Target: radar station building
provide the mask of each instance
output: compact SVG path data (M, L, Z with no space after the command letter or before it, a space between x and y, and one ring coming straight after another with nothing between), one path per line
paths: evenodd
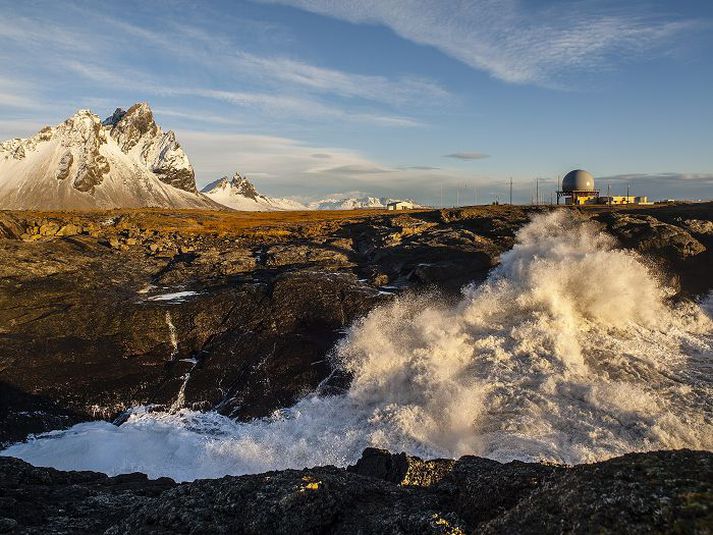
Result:
M566 174L562 181L561 190L557 192L557 205L562 197L565 204L576 205L590 204L596 201L599 197L599 193L595 188L593 175L585 170L577 169Z
M599 191L595 189L595 184L593 175L586 170L578 169L566 174L561 183L561 190L557 192L557 204L560 204L560 199L564 199L564 204L569 205L580 205L603 204L610 205L615 204L619 205L624 204L653 204L648 201L647 196L632 196L627 194L626 196L600 196Z

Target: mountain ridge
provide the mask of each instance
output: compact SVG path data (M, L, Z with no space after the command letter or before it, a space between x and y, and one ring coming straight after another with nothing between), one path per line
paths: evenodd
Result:
M225 209L198 192L195 183L195 171L172 130L165 132L156 124L149 104L139 103L132 106L126 111L117 108L111 116L103 121L89 109L81 109L60 124L42 128L36 135L26 138L15 138L0 143L0 209L77 209L150 207Z
M202 188L201 192L215 201L233 209L248 211L314 210L327 210L376 209L385 209L388 203L398 200L387 197L363 196L350 196L343 194L334 194L321 199L304 203L290 199L273 197L260 193L248 178L236 171L232 178L225 176L211 182ZM415 208L420 206L414 203Z

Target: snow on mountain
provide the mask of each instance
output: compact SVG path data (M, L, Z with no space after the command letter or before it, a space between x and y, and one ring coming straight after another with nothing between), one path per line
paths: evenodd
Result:
M318 210L339 210L362 209L374 208L372 209L386 208L388 204L400 199L394 199L383 197L374 197L370 196L356 197L345 197L337 195L313 202L308 205L309 209ZM415 202L413 207L420 207Z
M41 129L36 135L25 139L16 138L0 143L0 209L67 209L152 207L221 209L222 207L196 191L194 170L172 131L164 132L155 122L151 110L146 103L132 105L126 112L118 108L112 116L103 121L89 110L80 110L61 124Z
M230 208L243 211L268 211L291 210L306 210L306 206L298 202L287 199L272 198L258 192L250 181L236 172L230 180L227 176L212 182L203 188L201 192L214 201Z
M390 199L367 196L346 198L338 196L333 196L321 200L315 201L309 204L309 208L315 210L345 210L363 208L385 208Z
M224 177L212 182L203 188L201 192L216 202L236 210L247 211L313 210L344 210L372 208L377 209L384 209L393 199L382 197L365 196L361 197L350 197L338 194L330 196L324 199L303 204L294 200L279 198L273 198L260 193L248 179L236 172L232 178Z

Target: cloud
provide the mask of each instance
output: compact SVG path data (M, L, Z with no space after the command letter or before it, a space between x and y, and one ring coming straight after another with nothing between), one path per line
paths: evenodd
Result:
M32 108L36 107L38 103L35 100L22 95L18 95L10 93L0 91L0 107L25 108Z
M91 63L74 61L65 61L66 68L86 78L105 85L121 87L126 90L130 88L143 93L164 96L181 96L196 97L225 102L244 108L257 109L269 115L282 117L286 115L297 116L304 119L326 118L391 127L417 127L423 124L409 117L393 116L383 114L353 111L305 97L276 93L225 90L212 88L183 86L159 82L142 72L138 71L125 70L119 73Z
M24 69L27 63L17 58L30 57L34 72L40 68L43 78L61 81L75 73L115 91L141 93L135 98L147 100L142 94L169 97L196 97L226 102L272 116L283 114L316 119L334 119L389 128L410 128L423 126L422 122L396 109L417 104L419 110L425 105L447 104L453 98L444 87L430 79L406 74L384 75L351 72L312 64L300 59L278 54L261 55L245 51L240 37L219 29L204 17L188 23L171 18L171 9L156 25L136 24L113 16L111 10L100 4L92 5L92 9L70 2L65 8L73 14L64 24L52 22L51 15L22 16L12 11L4 13L0 25L0 45L13 52L5 69ZM176 75L157 75L157 69L144 68L146 61L126 60L138 54L156 64L177 64ZM12 98L0 88L5 106L32 106L29 101ZM79 15L90 24L79 25Z
M608 184L612 189L611 193L617 195L624 194L628 186L632 195L644 195L652 199L676 198L681 199L702 199L713 200L713 173L658 172L660 173L634 173L614 175L596 178L597 187L602 192L606 192Z
M599 181L611 182L619 184L625 184L634 182L642 184L670 184L675 183L683 185L700 184L704 185L707 184L713 185L713 173L686 173L664 172L655 174L637 173L615 175L603 177L596 179Z
M444 53L474 68L486 71L496 78L512 83L554 86L564 74L604 67L624 58L643 54L666 44L695 25L692 21L668 20L635 6L611 8L592 2L564 2L545 7L517 0L464 0L457 2L435 2L431 0L355 0L348 2L336 2L332 0L260 0L266 3L278 3L355 23L384 25L398 35L413 42L432 46Z
M78 28L69 29L57 24L31 18L12 15L7 8L3 8L3 16L0 20L0 40L13 41L23 49L38 50L44 52L48 50L58 50L80 52L90 52L92 48L85 32Z
M426 79L404 76L393 79L382 76L348 73L344 71L315 66L304 62L282 57L259 56L239 51L231 60L244 71L281 82L287 82L312 91L334 94L344 97L352 97L391 104L398 105L414 102L432 101L436 99L442 100L450 96L449 92L437 83Z
M449 154L443 156L446 158L456 159L463 160L477 160L489 158L490 156L486 154L479 152L458 152Z
M440 167L424 166L402 166L398 169L410 170L431 171L436 170L440 170L441 168Z
M206 112L198 112L200 111L188 112L167 108L159 107L155 107L151 109L157 117L157 121L160 122L160 117L174 117L194 122L222 125L230 125L235 126L238 122L236 120L216 115Z
M391 105L442 101L451 96L447 90L434 81L414 76L402 76L390 78L384 76L352 73L341 70L322 67L292 58L276 56L263 56L236 49L236 44L226 35L222 35L185 24L169 23L167 31L146 28L120 20L110 18L101 21L124 34L139 38L142 46L153 45L184 61L188 60L200 65L201 69L209 69L222 74L239 74L241 80L250 79L277 88L294 87L314 93L330 94L348 98L358 98Z
M254 178L257 189L271 195L288 196L305 200L322 198L326 194L355 191L366 192L373 195L395 196L399 197L408 196L427 203L436 203L442 183L449 193L457 184L488 183L487 178L475 179L472 174L458 170L421 168L417 166L404 168L392 167L370 159L357 151L341 148L315 145L284 137L233 133L212 133L179 129L176 136L187 152L198 173L198 183L204 185L218 177L232 174L235 170Z
M46 124L34 120L14 119L0 119L0 142L9 139L19 137L29 137L33 135L46 125Z
M372 174L380 174L392 172L392 170L380 166L357 164L352 164L350 165L343 165L341 166L315 170L314 173L317 173L325 175L333 175L360 176Z

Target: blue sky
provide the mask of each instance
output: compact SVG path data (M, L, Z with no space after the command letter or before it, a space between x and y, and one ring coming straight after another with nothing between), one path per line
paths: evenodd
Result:
M488 202L506 195L508 178L513 177L516 201L529 201L536 176L547 200L558 175L581 166L596 175L600 189L622 194L629 183L633 192L654 197L713 198L713 1L680 1L388 0L132 1L0 1L0 139L30 135L44 125L58 123L78 109L90 108L102 117L138 101L149 101L162 128L175 130L195 166L199 185L239 169L267 193L307 199L335 192L357 192L411 198L439 204L442 187L446 204L452 204L460 187L460 198Z

